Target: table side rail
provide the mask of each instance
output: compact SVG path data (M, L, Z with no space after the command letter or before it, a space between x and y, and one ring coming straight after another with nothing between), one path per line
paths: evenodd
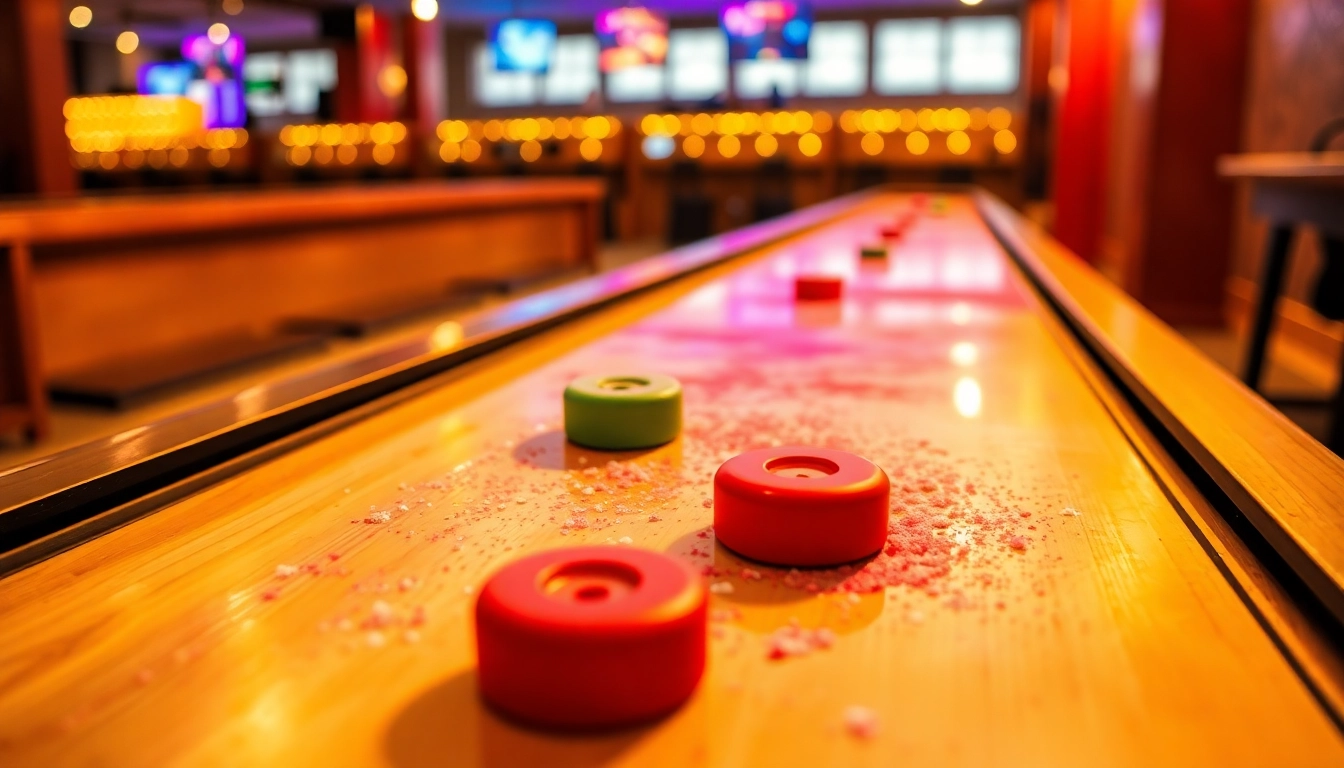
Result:
M1165 433L1167 446L1182 465L1204 473L1219 497L1209 499L1233 525L1242 517L1291 573L1277 575L1298 581L1338 624L1344 625L1344 462L1086 264L995 197L980 192L976 201L991 230L1104 370L1149 418L1156 431Z

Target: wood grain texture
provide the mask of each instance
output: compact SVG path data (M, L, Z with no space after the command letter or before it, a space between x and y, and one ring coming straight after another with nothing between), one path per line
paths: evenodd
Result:
M1265 519L1252 519L1259 530L1318 592L1322 600L1340 616L1344 566L1344 459L1339 458L1209 359L1200 356L1188 342L1034 226L1005 216L1010 236L1025 244L1032 254L1034 268L1066 308L1138 384L1139 397L1145 397L1196 458L1209 461L1205 468L1248 516L1260 509Z
M721 267L568 325L454 373L439 389L294 451L0 583L0 761L7 765L771 766L1338 765L1344 758L1342 737L1212 562L1089 384L965 198L954 198L947 218L923 217L885 268L861 267L853 251L905 200L886 195L839 222L772 247L744 266ZM705 566L732 590L716 589L709 673L690 703L664 722L616 734L570 738L521 730L483 709L475 697L469 620L472 589L496 567L536 548L628 538L636 545L669 551ZM728 454L778 440L834 444L868 455L895 478L898 554L883 554L870 567L906 564L922 579L896 567L878 591L830 592L859 577L830 571L795 575L742 563L712 541L711 473ZM560 389L577 372L643 370L671 372L686 385L687 428L681 439L657 451L616 457L567 447L560 434ZM847 273L851 286L842 306L794 307L789 275L813 268ZM783 660L767 660L766 637L791 621L836 631L834 647ZM842 726L843 711L856 705L872 708L882 725L875 739L855 739ZM277 564L314 567L283 578ZM358 522L385 510L387 523Z

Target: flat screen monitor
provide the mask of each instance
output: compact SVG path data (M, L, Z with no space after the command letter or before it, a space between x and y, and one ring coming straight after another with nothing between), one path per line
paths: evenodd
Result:
M546 73L550 67L556 45L557 29L553 21L542 19L511 18L500 21L491 27L489 36L494 58L495 68L500 71Z
M812 27L812 15L810 7L805 3L792 0L733 0L723 6L720 13L721 25L729 40L729 58L734 61L761 59L807 59L808 43Z
M599 67L602 72L609 73L632 67L662 64L666 58L668 47L668 23L666 18L646 8L638 7L622 7L601 12L595 17L594 29L601 48Z
M138 92L143 95L165 95L186 96L191 80L195 78L196 64L186 61L174 61L170 62L155 62L140 66L137 73Z

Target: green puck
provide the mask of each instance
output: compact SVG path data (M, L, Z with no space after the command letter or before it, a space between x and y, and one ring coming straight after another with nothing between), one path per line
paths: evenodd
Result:
M860 248L860 256L863 258L885 258L888 254L887 246L874 244L872 245L865 245Z
M627 450L653 447L670 442L680 433L682 417L682 391L680 383L672 377L659 374L586 376L576 379L566 387L563 398L565 430L569 440L578 445L603 450Z

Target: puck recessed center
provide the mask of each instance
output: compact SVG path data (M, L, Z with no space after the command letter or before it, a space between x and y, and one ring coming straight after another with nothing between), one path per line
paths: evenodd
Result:
M640 574L624 563L591 561L565 565L553 572L542 584L542 591L553 599L575 603L594 605L621 598L635 590L641 582Z
M780 476L800 478L815 478L833 475L839 472L839 466L834 462L820 457L788 456L770 460L764 465L767 471Z
M636 377L614 377L601 380L598 384L601 389L619 391L648 386L650 384L649 380Z

